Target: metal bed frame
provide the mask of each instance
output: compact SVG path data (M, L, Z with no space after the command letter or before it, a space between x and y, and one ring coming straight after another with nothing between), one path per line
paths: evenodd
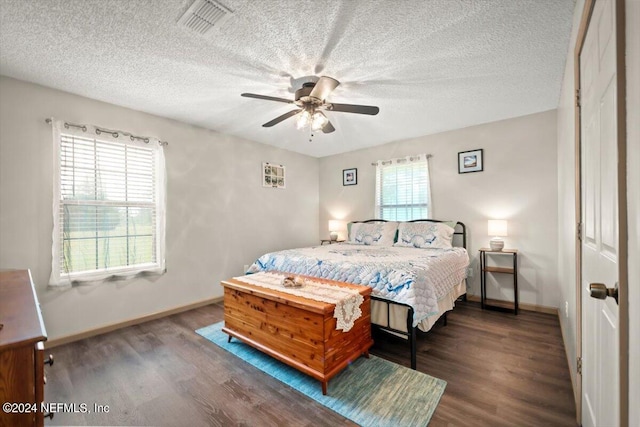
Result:
M417 340L416 331L417 327L412 327L413 323L414 309L410 305L393 301L372 295L370 299L386 304L387 312L387 325L381 325L372 323L377 329L399 335L406 336L409 343L411 355L411 369L416 369L416 338ZM390 305L402 306L407 308L407 317L406 321L407 328L406 332L398 329L392 328L390 318ZM466 241L466 227L464 223L457 221L454 231L454 239L456 235L461 236L462 243L462 247L467 248ZM417 219L419 220L401 221L399 222L435 222L439 223L448 221L429 219ZM371 219L363 221L354 221L351 223L369 223L388 222L390 221L379 219ZM446 327L447 321L447 311L444 314L444 324ZM466 288L465 293L462 298L466 301Z

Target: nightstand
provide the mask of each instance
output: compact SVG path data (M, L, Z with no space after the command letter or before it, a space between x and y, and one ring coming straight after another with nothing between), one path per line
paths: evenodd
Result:
M518 277L517 268L517 261L518 249L504 249L500 251L493 250L489 248L479 248L480 256L481 288L481 305L483 309L494 309L502 311L506 310L513 311L516 316L518 313L518 290L517 281ZM513 276L514 300L514 304L513 309L511 309L499 306L488 305L486 302L486 285L487 273L492 273L509 274ZM513 264L512 268L507 267L487 266L487 255L506 255L512 257Z
M324 245L326 243L330 244L337 243L345 242L345 240L338 240L322 239L321 241L321 245Z

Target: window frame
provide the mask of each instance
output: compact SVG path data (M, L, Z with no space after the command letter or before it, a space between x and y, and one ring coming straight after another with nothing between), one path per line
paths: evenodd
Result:
M163 144L155 138L140 139L120 132L104 133L98 127L83 125L73 125L65 122L55 121L53 126L54 162L53 209L53 233L52 266L50 286L67 286L77 282L98 281L114 277L123 278L132 277L141 273L152 273L161 274L165 272L166 182L166 177ZM64 262L65 241L64 230L65 215L69 213L65 206L103 207L155 209L155 214L152 218L152 231L154 259L150 262L142 262L137 264L112 266L80 271L65 271ZM125 199L107 200L72 201L63 199L62 176L62 163L63 137L82 139L84 143L91 141L95 144L118 144L123 153L131 149L139 149L151 150L151 162L150 173L156 175L151 177L153 188L146 188L153 193L153 202L131 201L127 195ZM90 172L96 180L103 172L97 166L94 159L94 167ZM98 234L101 223L96 222L96 246L99 240ZM127 228L126 239L138 236ZM128 193L136 184L132 184L124 187ZM78 166L74 163L72 170L77 170ZM127 251L127 263L130 256Z
M374 218L390 221L406 221L431 218L433 207L430 188L430 183L428 155L423 154L419 155L376 162L376 178ZM423 190L427 193L423 195L426 199L426 203L399 203L396 195L395 203L381 204L384 197L384 184L385 172L390 173L400 168L409 166L414 167L424 167L426 176ZM407 219L397 219L398 210L403 208L408 211L416 208L421 209L426 209L426 216L420 214L417 218L410 214ZM390 208L394 209L396 214L394 218L384 217L384 210ZM412 177L411 181L406 183L406 186L410 186L421 185ZM412 201L416 198L412 197Z

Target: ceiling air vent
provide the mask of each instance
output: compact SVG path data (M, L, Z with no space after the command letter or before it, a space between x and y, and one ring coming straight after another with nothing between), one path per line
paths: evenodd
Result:
M219 3L212 0L195 0L184 15L179 18L178 23L189 29L202 35L206 34L210 30L221 25L226 20L234 13L229 9Z

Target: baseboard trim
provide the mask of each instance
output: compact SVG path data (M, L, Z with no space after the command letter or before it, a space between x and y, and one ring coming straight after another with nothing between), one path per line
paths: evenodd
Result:
M44 343L46 350L76 341L92 337L110 332L123 328L147 322L153 320L205 306L223 301L223 297L216 297L207 299L161 311L115 323L106 325L96 328L89 329L84 331L49 340Z
M558 309L554 307L543 306L525 303L519 303L518 306L519 310L531 311L536 312L548 314L558 315ZM485 299L486 302L491 305L499 304L503 305L510 302L506 301L491 299ZM467 295L467 299L470 301L479 302L481 301L481 297L474 295Z
M572 362L569 355L567 347L567 338L565 332L565 328L563 323L560 318L561 314L558 308L558 315L563 342L569 370L573 393L574 395L574 400L576 403L576 408L578 408L578 398L576 384L576 377L577 373L572 369Z

